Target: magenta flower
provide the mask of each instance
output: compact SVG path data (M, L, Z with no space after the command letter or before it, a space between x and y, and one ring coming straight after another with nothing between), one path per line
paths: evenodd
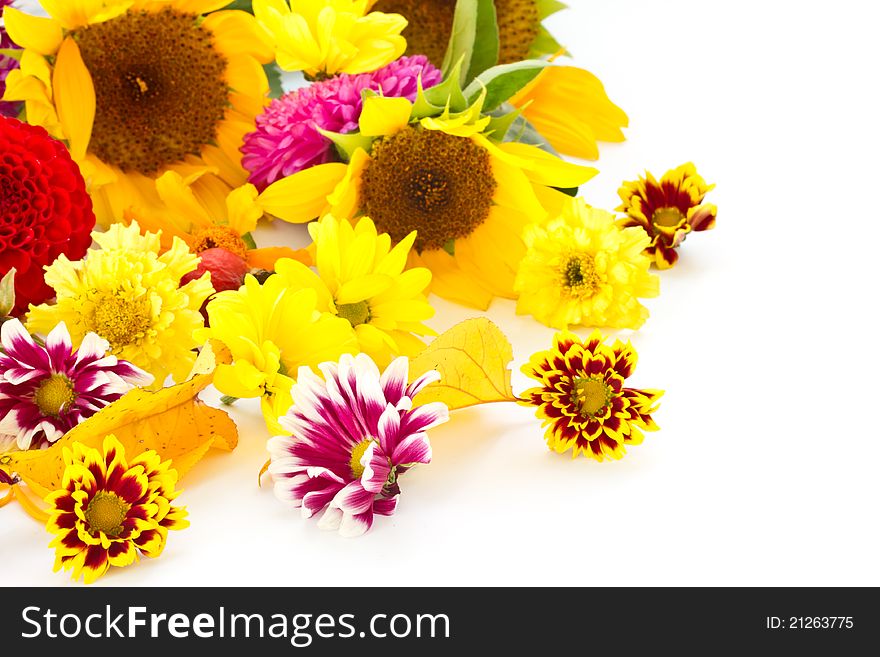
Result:
M19 67L19 63L17 59L8 56L0 53L0 98L1 100L6 89L5 79L10 71ZM4 116L13 117L17 116L21 107L21 103L4 101L0 100L0 115ZM13 43L2 25L0 25L0 49L18 49L17 45ZM12 0L0 0L0 16L2 16L4 8L12 4Z
M43 447L56 441L66 432L136 386L152 383L153 377L130 363L107 354L109 343L94 333L87 334L78 350L74 350L65 323L59 323L48 335L44 346L37 343L26 331L18 319L5 321L0 332L0 440L5 435L7 444L13 437L19 449Z
M395 359L381 375L375 363L365 353L354 357L344 354L338 363L325 363L319 366L324 375L323 380L307 368L300 368L298 379L292 390L293 406L280 423L292 435L273 437L268 443L271 459L269 471L273 478L275 495L301 509L306 519L324 509L318 527L340 531L343 536L358 536L371 528L374 514L391 515L395 510L400 491L398 481L401 475L415 464L431 462L431 448L425 431L449 420L445 404L434 402L413 408L413 399L424 386L439 379L439 374L432 370L408 386L408 360L404 357Z
M362 91L369 89L390 97L405 97L412 101L416 99L419 76L425 90L441 82L442 73L421 54L411 57L403 57L374 72L355 75L342 74L288 93L272 102L256 120L256 130L246 135L241 150L243 154L242 166L250 172L249 181L261 190L277 180L309 167L336 160L333 142L319 133L318 128L329 132L346 133L356 130L362 107Z

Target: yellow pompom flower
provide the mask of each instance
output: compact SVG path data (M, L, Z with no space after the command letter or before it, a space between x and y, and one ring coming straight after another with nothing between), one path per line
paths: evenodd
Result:
M92 331L108 341L113 355L133 363L156 377L154 386L161 387L169 372L179 383L188 374L196 358L193 349L203 344L193 339L193 332L205 324L199 309L206 298L213 293L209 273L180 287L180 279L198 266L198 259L182 240L174 239L170 249L160 255L160 235L153 233L141 234L139 226L135 221L128 227L115 223L106 233L94 232L93 238L101 248L89 252L83 260L73 262L63 255L46 269L45 282L56 291L56 303L30 307L27 326L30 332L46 334L62 320L69 329L74 348L78 348L86 334Z
M270 430L278 430L277 419L287 411L291 403L290 390L301 366L313 367L324 361L335 361L343 353L358 353L357 339L348 321L319 310L318 294L313 288L294 289L285 278L278 274L269 276L262 285L251 275L246 276L244 285L240 289L220 292L207 304L210 326L197 332L198 339L203 342L210 338L219 340L231 351L233 363L218 365L214 378L214 386L221 392L235 398L262 398L263 413Z
M283 258L276 263L276 272L294 289L309 287L315 289L320 310L327 311L348 321L357 335L360 351L369 354L380 367L386 366L397 356L414 356L426 346L416 335L434 335L433 331L421 322L435 315L423 292L431 282L431 271L423 267L407 268L407 260L416 237L414 231L392 248L390 235L384 233L379 235L371 218L363 217L355 224L328 215L308 227L314 242L313 248L317 274L300 262Z
M272 49L253 16L241 10L215 11L230 3L223 0L40 0L50 17L35 17L7 7L4 23L11 38L24 49L21 68L8 77L5 99L25 101L28 122L45 127L54 137L66 140L89 185L98 221L104 225L122 218L123 212L132 204L156 201L153 180L169 169L185 175L213 171L230 188L247 182L238 147L267 101L269 86L262 64L272 60Z
M406 41L400 34L408 22L402 16L369 11L368 0L254 0L253 7L255 17L274 42L277 48L276 61L283 70L302 71L311 76L330 76L339 73L355 74L377 70L402 55L406 48Z
M582 199L572 198L565 204L561 215L543 223L527 226L523 236L527 249L516 279L515 288L519 294L517 314L531 314L539 321L551 327L564 329L571 325L638 329L650 314L638 299L659 295L659 278L649 272L650 259L642 253L651 241L641 228L618 228L613 214L589 207Z

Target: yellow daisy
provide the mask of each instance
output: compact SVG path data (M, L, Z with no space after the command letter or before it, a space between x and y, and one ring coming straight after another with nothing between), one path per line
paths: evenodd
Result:
M605 211L591 208L581 199L572 198L566 205L561 215L542 224L532 224L525 229L524 238L528 250L517 275L515 289L519 294L517 314L529 314L551 327L565 329L572 325L638 329L649 316L648 310L639 302L639 297L656 297L659 293L659 277L648 272L652 260L642 253L651 240L642 228L618 228L614 215Z
M95 232L93 238L101 248L90 251L83 260L72 262L62 255L46 269L45 280L56 292L56 303L29 307L27 327L30 332L47 334L62 320L69 329L74 348L78 348L86 334L93 331L109 342L111 353L140 367L155 377L154 387L161 387L170 372L176 381L183 381L197 357L193 349L203 344L193 339L193 332L205 324L199 310L206 298L213 293L209 273L180 287L180 279L198 266L198 259L181 239L175 239L167 252L160 254L160 235L153 233L141 234L139 225L134 221L130 226L114 225L105 233Z
M89 184L99 222L106 224L120 219L125 209L136 202L156 202L154 179L169 169L186 176L196 172L214 171L229 187L246 183L246 172L241 168L238 147L266 102L269 86L261 64L272 60L272 51L253 17L242 11L219 11L203 16L229 3L223 0L42 0L50 18L36 17L8 8L4 17L11 38L24 49L21 69L9 79L5 98L25 101L28 121L45 127L52 135L66 141Z
M254 15L276 46L277 63L282 69L290 71L303 71L310 76L328 76L340 73L356 74L376 70L401 56L406 48L406 41L400 34L407 22L401 15L370 12L368 0L253 0Z
M394 243L417 231L410 263L432 270L432 291L443 297L485 310L494 296L515 298L513 284L518 266L526 251L520 235L527 224L541 220L567 197L552 187L577 187L595 175L596 169L568 163L532 145L495 141L497 126L490 117L481 115L482 100L457 115L447 110L440 116L412 120L413 104L404 98L367 97L360 119L360 138L366 138L365 148L356 148L348 165L333 163L316 166L271 184L264 192L263 204L273 200L270 212L287 221L305 222L329 210L337 218L355 219L363 214L371 217L379 231L388 233ZM296 204L285 208L274 199L296 199Z
M286 413L291 403L290 390L301 366L313 367L324 361L337 360L342 353L356 354L358 350L357 339L349 321L319 310L318 294L313 288L293 289L281 275L272 275L261 285L254 276L248 275L241 289L220 292L206 305L211 325L197 332L196 337L202 343L212 337L225 344L233 357L233 363L218 365L213 382L220 392L235 398L262 398L263 413L270 430L278 430L277 419Z
M417 235L413 232L392 248L390 235L378 233L370 217L363 217L355 224L329 216L309 225L318 274L299 262L283 259L276 262L276 272L294 289L309 287L316 290L319 310L328 311L348 321L357 335L360 351L369 354L380 367L386 366L399 355L416 356L426 345L415 335L434 335L433 331L421 322L435 315L423 292L431 282L431 272L424 267L407 268L407 259Z

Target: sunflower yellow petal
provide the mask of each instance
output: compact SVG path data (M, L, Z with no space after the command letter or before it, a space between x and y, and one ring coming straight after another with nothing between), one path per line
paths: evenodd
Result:
M90 75L84 64L77 44L71 37L67 37L62 43L57 56L53 78L53 93L60 123L69 141L71 154L74 160L78 161L84 158L91 136L95 116L96 102L94 86Z
M373 96L364 99L363 108L359 121L360 133L367 136L384 136L393 135L408 125L412 110L412 105L408 99L403 98Z
M61 24L50 18L39 17L27 14L12 7L6 7L3 13L3 18L6 30L12 40L24 49L34 51L42 55L53 55L58 51L63 38Z
M265 189L259 196L259 202L266 212L291 223L305 223L321 215L328 203L327 198L346 174L347 166L339 163L328 163L309 168L277 181Z

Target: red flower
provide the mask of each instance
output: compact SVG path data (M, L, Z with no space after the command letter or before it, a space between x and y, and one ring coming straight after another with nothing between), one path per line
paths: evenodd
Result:
M84 256L91 242L90 234L95 224L95 215L81 173L62 143L50 137L44 129L0 116L0 277L15 267L16 315L25 311L30 303L41 303L55 294L45 282L43 267L52 263L61 253L76 261Z

